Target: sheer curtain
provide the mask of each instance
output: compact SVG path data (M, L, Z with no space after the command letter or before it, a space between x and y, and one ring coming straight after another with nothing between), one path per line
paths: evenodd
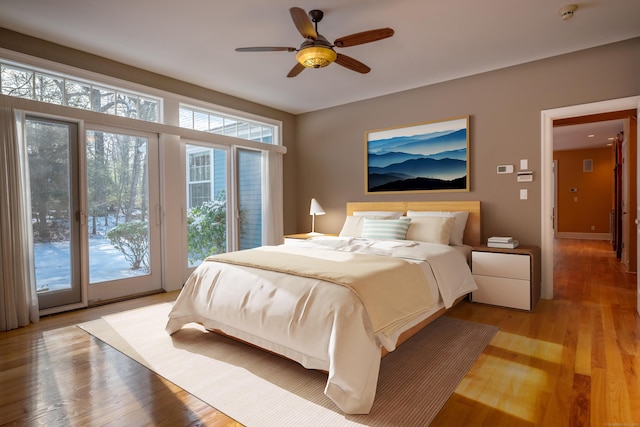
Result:
M38 301L35 289L35 273L31 254L32 240L32 230L29 222L30 214L30 191L28 177L28 161L24 139L17 136L21 126L16 125L19 115L7 106L0 106L0 258L1 262L0 279L0 331L14 329L39 320Z

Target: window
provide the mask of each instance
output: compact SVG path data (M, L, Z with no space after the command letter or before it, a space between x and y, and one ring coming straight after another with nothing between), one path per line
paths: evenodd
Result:
M160 122L160 114L161 100L150 95L138 94L119 88L113 87L37 69L26 65L0 61L0 93L6 95L76 108L152 122Z
M256 122L225 115L211 111L207 111L184 105L180 105L179 116L179 126L185 128L234 137L242 139L272 144L274 143L275 126Z
M188 267L195 267L207 256L227 251L228 228L227 223L228 214L227 197L227 150L207 147L190 144L186 146L187 160L187 223Z
M212 188L212 165L211 156L212 158L211 148L206 150L194 152L188 154L188 193L188 207L191 208L202 204L211 200L213 195ZM189 153L191 146L187 150Z

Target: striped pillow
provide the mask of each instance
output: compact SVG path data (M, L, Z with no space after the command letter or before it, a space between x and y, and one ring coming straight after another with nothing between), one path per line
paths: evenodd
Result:
M411 220L411 218L392 219L373 219L365 217L362 232L362 237L376 239L385 239L404 240Z

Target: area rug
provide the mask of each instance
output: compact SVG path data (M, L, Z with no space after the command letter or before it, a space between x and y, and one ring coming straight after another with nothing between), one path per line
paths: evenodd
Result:
M291 361L207 331L197 324L190 324L170 337L164 329L172 303L163 303L110 315L77 325L86 331L239 422L250 427L289 426L428 426L470 368L497 332L497 327L445 317L439 318L382 360L376 399L369 415L345 415L323 393L327 374L306 369Z

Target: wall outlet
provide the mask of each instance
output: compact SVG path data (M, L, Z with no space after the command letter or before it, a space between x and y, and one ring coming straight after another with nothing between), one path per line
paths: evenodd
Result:
M528 190L526 189L520 189L520 200L527 200L528 196Z

